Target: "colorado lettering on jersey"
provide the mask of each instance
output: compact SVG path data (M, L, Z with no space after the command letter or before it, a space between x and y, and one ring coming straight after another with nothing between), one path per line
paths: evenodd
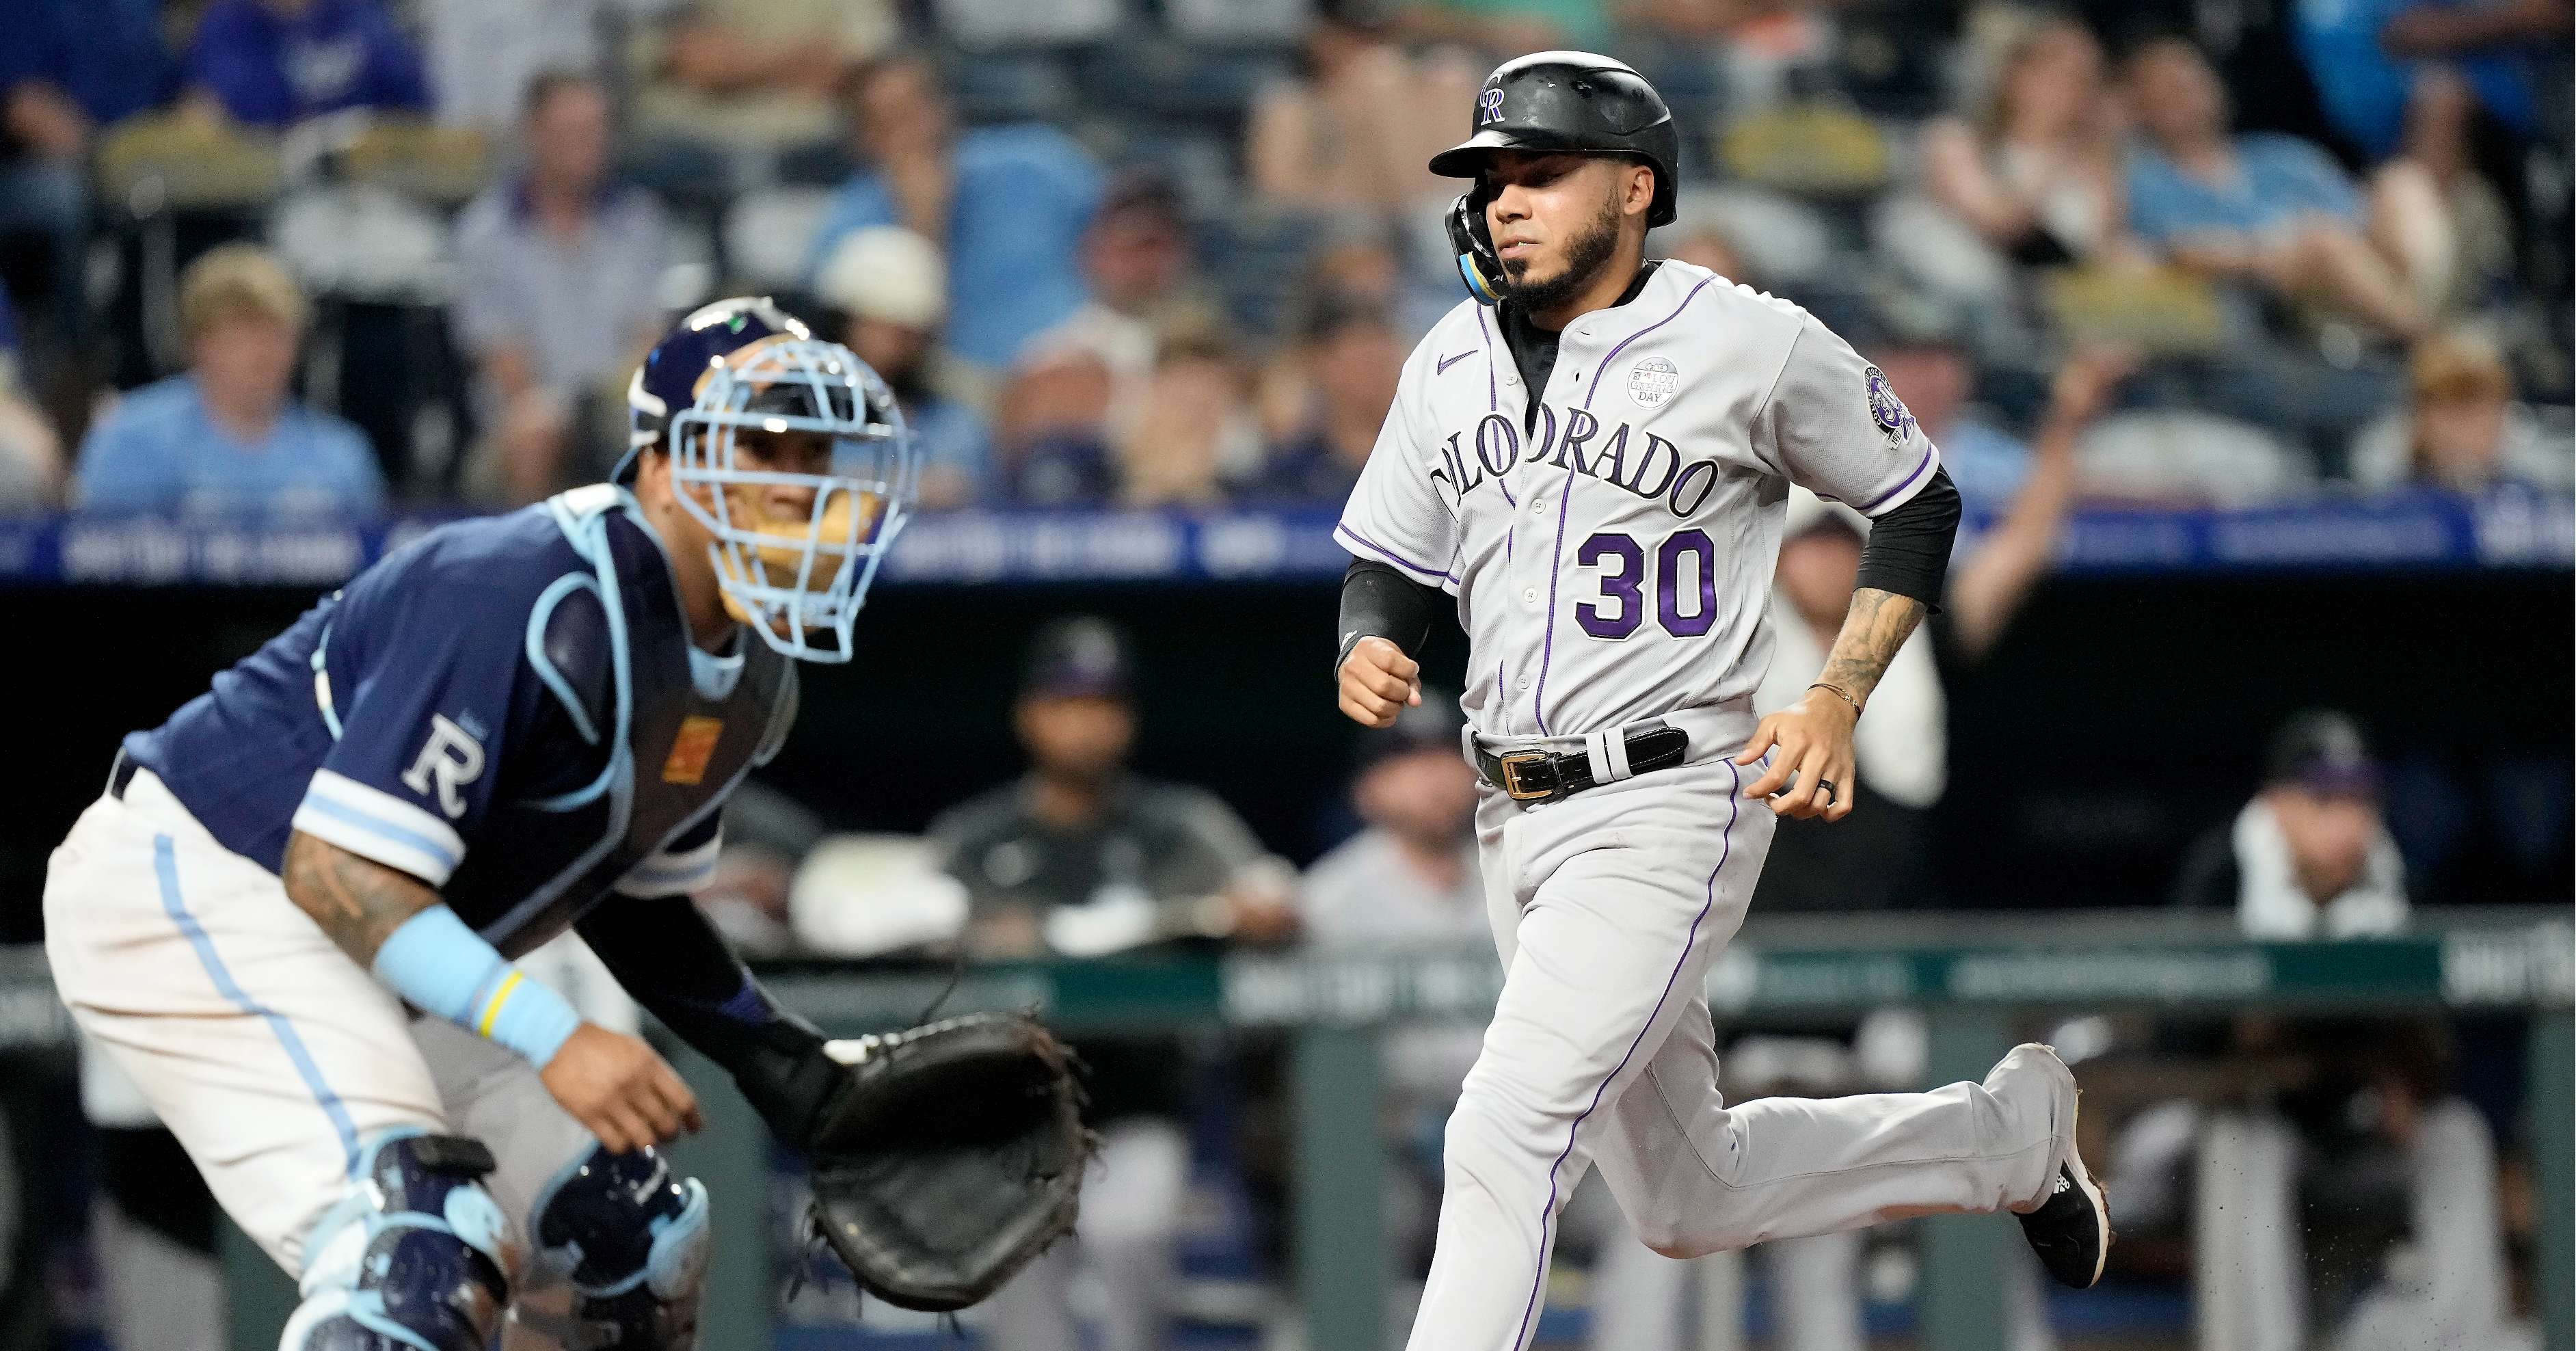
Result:
M1538 408L1535 431L1524 449L1520 426L1501 412L1486 413L1469 429L1451 432L1442 444L1442 462L1429 468L1428 475L1459 506L1472 492L1505 479L1517 465L1542 463L1593 479L1649 502L1660 502L1677 518L1688 518L1707 502L1719 479L1720 467L1716 458L1687 459L1674 442L1623 421L1604 429L1600 419L1579 405L1560 410L1543 402Z
M1792 482L1874 517L1901 504L1933 474L1938 455L1883 379L1858 352L1804 310L1686 263L1664 260L1624 303L1578 316L1560 332L1558 353L1542 389L1528 387L1490 310L1465 302L1434 327L1408 361L1391 411L1335 531L1345 548L1455 595L1471 653L1462 706L1481 734L1565 736L1751 695L1771 658L1768 597Z

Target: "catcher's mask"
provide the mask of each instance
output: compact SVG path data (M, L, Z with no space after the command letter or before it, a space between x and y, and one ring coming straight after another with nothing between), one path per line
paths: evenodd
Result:
M814 339L805 325L763 298L720 301L693 313L645 359L630 385L631 447L621 480L639 451L658 443L669 456L674 496L713 537L708 547L727 611L785 656L842 663L851 657L853 624L884 553L907 521L916 490L918 455L910 432L885 382L845 347Z

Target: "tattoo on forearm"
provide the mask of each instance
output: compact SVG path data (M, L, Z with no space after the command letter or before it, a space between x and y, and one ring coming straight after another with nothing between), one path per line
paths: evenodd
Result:
M1836 685L1864 704L1894 657L1922 618L1926 608L1919 600L1874 588L1860 588L1854 592L1851 607L1817 682Z
M403 922L440 901L436 891L411 875L358 856L307 835L291 834L283 862L282 879L290 898L315 919L333 941L362 966L370 966L378 948Z

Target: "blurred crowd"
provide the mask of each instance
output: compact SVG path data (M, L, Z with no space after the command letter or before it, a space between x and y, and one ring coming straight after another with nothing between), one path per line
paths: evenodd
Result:
M767 290L847 341L890 380L927 449L931 503L1186 505L1336 500L1371 447L1409 343L1460 296L1427 157L1461 135L1480 75L1499 58L1556 45L1601 49L1637 64L1672 102L1685 146L1680 219L1649 246L1808 305L1888 370L1974 506L1998 507L2030 472L2054 373L2073 350L2124 349L2141 367L2076 447L2079 498L2225 505L2327 492L2569 490L2570 7L2564 0L2026 4L1948 0L662 0L22 0L0 75L0 503L172 509L372 509L387 501L518 503L599 474L621 444L622 384L656 326L712 294Z

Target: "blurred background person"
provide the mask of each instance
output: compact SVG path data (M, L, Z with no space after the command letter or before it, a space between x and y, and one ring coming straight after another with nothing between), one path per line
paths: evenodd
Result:
M2416 346L2408 363L2405 405L2365 428L2351 446L2348 471L2357 488L2373 492L2395 491L2411 485L2475 495L2510 486L2566 494L2576 479L2576 457L2570 457L2565 430L2550 434L2531 407L2517 400L2513 374L2495 342L2465 330L2431 336Z
M843 341L888 383L922 454L921 501L929 507L955 507L992 494L995 474L989 429L974 403L984 386L939 344L948 309L945 263L934 243L900 226L873 226L845 235L824 264L817 282L820 297L843 316Z
M212 249L192 263L181 277L177 306L190 369L123 397L93 425L79 452L74 497L81 506L106 510L237 513L254 511L371 513L383 507L386 494L377 460L358 429L337 417L306 407L289 388L311 309L301 289L266 250L237 243Z
M969 894L966 951L978 959L1095 958L1181 937L1275 944L1294 934L1293 871L1268 853L1229 807L1205 790L1142 778L1128 767L1138 722L1134 665L1123 634L1099 618L1074 617L1050 623L1033 639L1013 717L1029 772L941 815L929 831L934 852ZM1150 1351L1163 1345L1176 1275L1174 1247L1188 1184L1189 1148L1180 1123L1190 1053L1177 1037L1086 1038L1075 1047L1091 1069L1088 1120L1102 1135L1098 1169L1086 1187L1076 1245L1059 1245L990 1301L988 1335L998 1351L1049 1351L1081 1345L1069 1299L1078 1253L1106 1287L1100 1344L1111 1351Z
M602 479L623 449L623 380L665 326L659 286L670 243L663 211L650 196L611 179L612 122L608 93L593 76L569 71L548 71L528 83L521 122L527 160L522 172L495 185L467 209L457 225L460 289L454 313L457 335L476 366L476 406L487 432L467 476L481 498L514 505L534 501L567 486Z
M1080 260L1087 298L1066 318L1027 340L1026 349L1055 351L1070 347L1090 351L1106 364L1118 383L1109 414L1113 430L1124 428L1140 416L1164 332L1179 328L1205 333L1219 324L1193 282L1188 228L1177 189L1168 178L1153 172L1130 172L1113 180L1080 240Z
M2175 883L2175 901L2188 907L2232 910L2246 934L2268 938L2346 938L2395 933L2404 929L2408 910L2403 860L2380 815L2380 771L2356 723L2342 714L2321 710L2296 716L2277 730L2265 754L2265 783L2230 825L2203 838L2189 853Z
M1447 146L1457 109L1470 103L1482 71L1451 48L1415 53L1399 42L1389 8L1379 0L1324 0L1299 45L1296 74L1264 84L1251 106L1243 140L1246 177L1257 202L1270 209L1362 213L1384 216L1456 194L1426 170L1430 157Z
M639 78L634 111L640 137L684 146L670 165L673 170L708 167L734 183L752 178L770 155L827 140L833 133L836 96L853 69L888 50L900 32L893 6L884 0L683 0L663 22L639 28L626 59Z
M519 131L529 85L543 73L558 71L604 76L606 63L605 40L610 25L636 19L661 6L665 0L554 0L534 5L515 0L414 0L436 117L443 125L480 130L502 140Z
M2231 135L2227 94L2205 55L2186 39L2167 37L2144 42L2125 62L2128 102L2140 133L2130 148L2126 170L2129 223L2146 245L2184 267L2219 280L2245 282L2287 301L2316 301L2400 340L2425 332L2435 304L2449 289L2454 246L2418 174L2385 175L2365 197L2336 162L2313 144L2275 133Z
M1031 337L1062 321L1081 307L1087 291L1076 264L1081 239L1102 197L1102 175L1088 151L1053 126L1031 123L961 129L943 82L925 57L899 52L858 65L845 84L845 109L854 155L863 168L841 189L819 229L812 256L817 269L843 235L864 227L894 223L941 244L948 262L953 308L947 339L956 354L991 370L1008 367Z
M1109 427L1117 474L1117 501L1132 506L1214 505L1227 497L1226 479L1258 468L1260 452L1258 424L1250 409L1249 386L1234 351L1213 331L1173 335L1161 343L1150 377L1130 422Z
M997 397L995 423L998 495L1005 501L1030 506L1099 505L1114 499L1121 479L1109 444L1109 418L1116 385L1110 366L1095 352L1077 345L1031 352L1010 373Z
M83 330L86 317L86 238L92 222L87 161L99 129L166 102L176 91L179 65L163 44L158 0L28 0L10 10L8 41L0 44L0 235L27 233L44 241L48 303L38 317L67 339Z
M1392 404L1406 349L1385 310L1373 304L1326 295L1313 305L1302 326L1292 430L1269 448L1259 472L1240 493L1246 500L1277 502L1345 502L1379 435Z
M1938 117L1925 128L1922 147L1925 185L1932 198L1966 224L1986 245L2019 264L2041 267L2116 257L2126 242L2117 108L2105 81L2103 49L2088 29L2069 17L2035 17L2005 52L1974 118Z
M427 113L431 102L420 56L389 13L375 0L214 0L199 17L185 63L186 98L194 110L254 126L282 129L320 115L351 109Z

